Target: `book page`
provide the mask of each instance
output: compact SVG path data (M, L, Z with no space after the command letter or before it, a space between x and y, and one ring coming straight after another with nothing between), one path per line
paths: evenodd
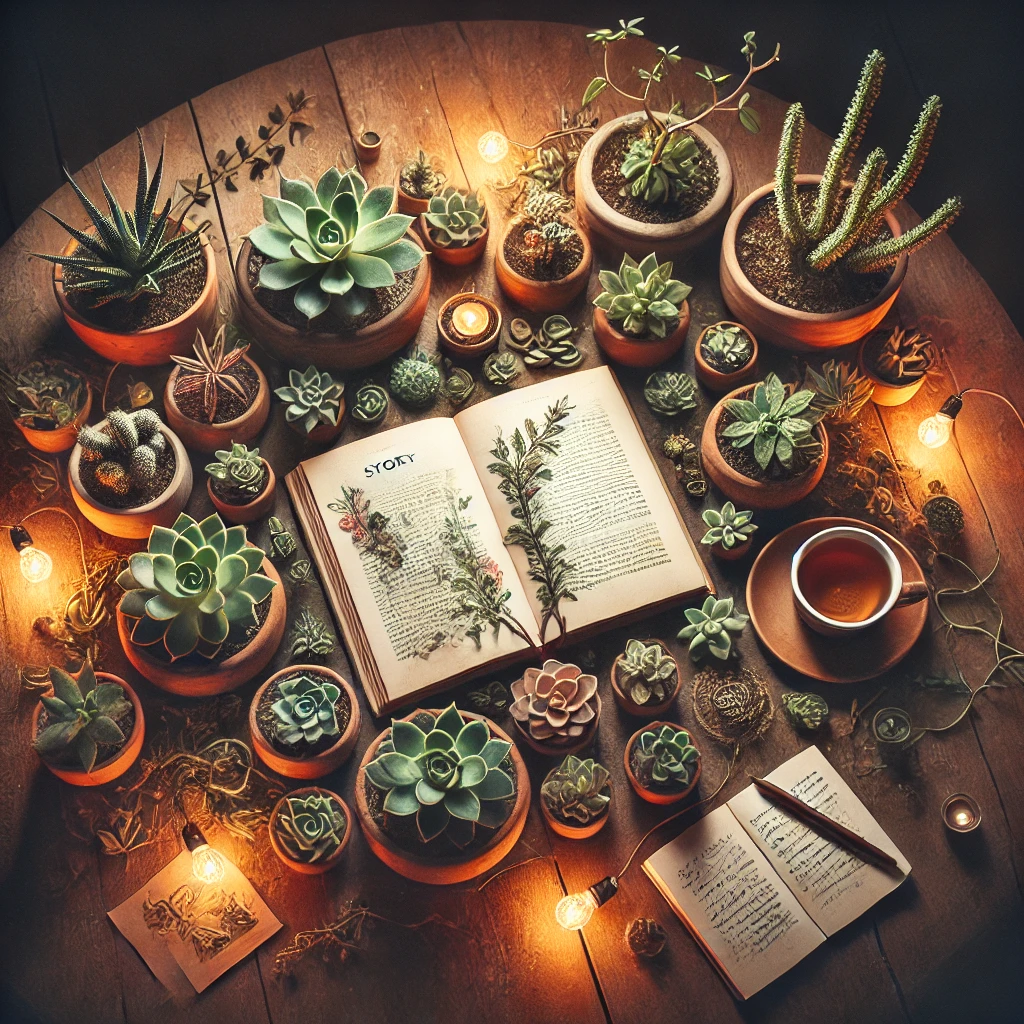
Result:
M729 807L818 926L830 937L897 887L911 870L909 863L818 748L812 745L768 775L766 779L863 837L898 860L902 876L866 862L852 852L813 831L811 827L785 814L751 785L729 801Z
M826 939L785 886L726 805L716 809L649 858L643 867L695 938L733 987L745 1000L792 967Z
M301 464L317 509L323 521L391 701L536 642L536 621L454 422L449 419L432 418L349 443Z
M705 573L618 385L607 367L598 367L516 390L460 412L455 418L539 622L546 625L545 640L554 639L562 629L572 630L706 588Z

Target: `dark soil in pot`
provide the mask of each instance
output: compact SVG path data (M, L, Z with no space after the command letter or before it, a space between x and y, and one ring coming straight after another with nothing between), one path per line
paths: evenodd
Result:
M225 481L214 478L210 479L211 488L218 499L226 504L237 506L244 506L250 504L259 498L266 490L269 478L269 474L264 470L259 490L254 493L243 491Z
M95 767L102 765L116 756L128 741L134 728L136 716L134 706L126 692L124 698L128 707L113 719L120 728L125 738L121 744L98 743ZM80 759L70 746L55 755L44 757L46 763L61 768L84 771ZM51 716L44 705L40 711L36 736L40 735L51 722ZM101 678L98 682L105 681Z
M254 369L243 360L226 370L226 375L234 378L239 382L249 397L245 402L231 391L226 388L218 388L217 405L213 420L214 424L224 423L239 418L251 407L259 392L259 379ZM209 423L204 411L203 394L201 390L182 393L181 384L190 378L199 375L184 369L179 369L174 388L174 399L182 413L188 418L200 423Z
M883 371L877 364L877 359L880 352L889 335L888 331L877 331L864 340L862 357L865 367L880 380L895 387L907 386L916 382L921 377L903 377Z
M794 472L787 472L774 457L767 471L763 469L753 456L753 443L741 448L734 448L731 438L723 437L723 430L737 418L723 407L716 426L716 439L721 456L728 465L742 475L762 483L769 483L792 480L801 477L817 465L817 461L807 461Z
M323 735L314 743L309 743L304 740L295 745L284 744L277 738L275 728L276 716L273 710L273 704L280 698L279 683L264 690L257 706L257 723L264 740L279 753L286 757L305 758L314 756L333 747L345 732L349 723L352 711L347 692L343 688L334 704L335 715L339 731L336 735ZM337 685L333 678L325 674L316 678ZM316 675L307 671L300 674L309 675Z
M163 453L158 457L156 472L153 479L146 488L140 488L133 485L125 495L118 495L97 486L95 479L96 469L102 464L102 460L92 461L79 460L79 473L82 485L94 500L111 508L130 510L148 504L162 495L170 485L176 470L176 456L173 446L168 443ZM109 435L109 431L103 427L103 433Z
M565 278L579 266L584 256L583 244L579 236L575 235L556 250L554 257L549 264L535 262L525 241L525 234L530 228L526 222L520 221L512 225L503 242L504 256L511 269L525 278L536 281L556 281Z

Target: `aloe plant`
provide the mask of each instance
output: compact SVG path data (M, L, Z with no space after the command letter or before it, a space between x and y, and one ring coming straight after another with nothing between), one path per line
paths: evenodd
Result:
M673 265L671 261L659 264L655 254L649 254L639 264L627 252L623 257L618 274L608 270L601 271L599 277L603 290L594 300L594 305L603 310L611 321L621 323L623 333L636 338L664 338L675 329L679 322L680 308L692 290L691 286L672 278Z

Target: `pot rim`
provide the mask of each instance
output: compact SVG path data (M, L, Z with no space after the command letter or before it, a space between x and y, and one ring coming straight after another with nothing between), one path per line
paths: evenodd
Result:
M561 290L579 283L581 279L589 279L593 259L591 244L586 234L576 222L572 225L583 246L583 254L578 265L567 275L551 281L538 281L520 274L509 265L504 253L505 242L513 228L526 220L523 214L517 214L509 220L501 234L499 242L496 247L495 258L500 265L500 272L505 273L513 279L522 282L526 288L537 291L542 294L557 289Z
M268 819L268 834L274 851L281 860L290 865L295 865L300 872L319 873L336 864L347 847L353 827L353 817L351 809L345 800L337 793L323 786L307 785L286 792L275 804ZM282 806L288 798L312 793L319 792L328 795L339 805L346 820L345 834L336 850L328 857L323 860L314 862L297 860L289 856L277 836L277 824Z

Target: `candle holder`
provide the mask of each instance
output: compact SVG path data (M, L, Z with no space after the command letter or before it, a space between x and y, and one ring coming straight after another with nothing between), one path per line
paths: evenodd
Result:
M363 130L355 141L355 148L359 161L363 164L368 164L376 162L380 155L382 143L382 138L377 132L370 130Z
M462 292L450 298L441 305L437 319L438 329L441 346L449 355L461 358L481 358L497 346L502 322L500 310L492 300L476 292Z
M944 801L941 808L941 814L943 822L947 829L956 833L965 833L973 831L980 825L982 814L980 806L974 798L966 794L959 793L948 796Z

